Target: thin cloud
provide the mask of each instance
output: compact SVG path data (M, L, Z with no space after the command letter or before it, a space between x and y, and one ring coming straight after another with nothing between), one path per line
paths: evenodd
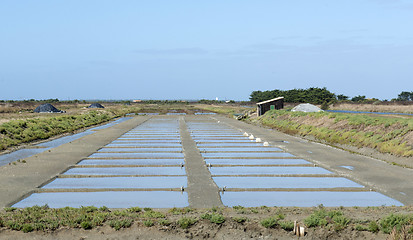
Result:
M148 49L136 50L134 51L135 53L151 55L203 55L208 53L208 51L200 48L176 48L172 49Z
M297 39L301 39L304 37L300 36L278 36L280 37L275 37L270 40L288 40Z

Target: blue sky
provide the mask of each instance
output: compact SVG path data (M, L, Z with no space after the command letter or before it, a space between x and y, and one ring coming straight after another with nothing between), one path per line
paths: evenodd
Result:
M349 96L364 95L369 98L389 99L394 98L402 91L413 91L413 0L253 0L138 0L73 0L67 1L1 0L0 6L0 99L39 99L58 98L62 100L75 99L216 99L247 100L253 90L262 90L324 87L337 94L344 94Z

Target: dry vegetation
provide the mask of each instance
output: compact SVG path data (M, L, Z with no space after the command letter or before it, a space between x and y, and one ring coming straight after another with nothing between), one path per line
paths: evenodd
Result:
M413 156L413 118L401 118L397 117L365 115L361 114L353 114L331 113L326 112L318 113L310 113L292 112L282 110L278 111L270 111L261 117L255 120L263 124L277 129L290 134L304 136L311 136L331 144L350 145L356 147L368 147L377 150L382 153L387 153L403 157L409 157Z
M374 104L346 103L339 103L332 105L330 105L329 109L334 110L340 110L357 111L378 112L404 113L409 113L413 114L413 103L409 104L406 101L405 105L398 104L391 102L387 103Z
M205 111L208 111L217 113L231 116L231 117L235 114L244 114L251 111L256 111L255 106L242 106L235 104L197 104L196 107Z

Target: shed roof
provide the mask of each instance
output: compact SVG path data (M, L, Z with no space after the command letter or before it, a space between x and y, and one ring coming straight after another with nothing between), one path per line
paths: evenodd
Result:
M284 97L279 97L275 98L268 100L256 103L258 105L264 104L267 103L274 101L281 100L279 99L284 99Z

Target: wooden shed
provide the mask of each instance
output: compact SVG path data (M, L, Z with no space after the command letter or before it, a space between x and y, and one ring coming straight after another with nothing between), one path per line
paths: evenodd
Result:
M268 111L274 109L282 109L284 106L284 97L279 97L277 98L276 98L261 102L257 103L257 112L258 116L260 116L264 114Z

